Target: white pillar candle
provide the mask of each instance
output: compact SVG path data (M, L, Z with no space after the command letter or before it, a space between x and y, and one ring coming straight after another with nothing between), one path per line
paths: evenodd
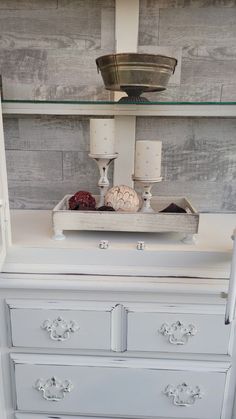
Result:
M114 119L90 119L90 154L107 155L111 155L115 154L115 123Z
M157 179L161 176L161 159L162 141L137 141L135 149L135 164L134 177L144 179L146 180Z

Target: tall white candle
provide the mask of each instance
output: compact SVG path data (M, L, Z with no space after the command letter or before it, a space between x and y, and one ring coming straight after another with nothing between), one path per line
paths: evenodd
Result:
M135 153L135 164L134 177L149 180L153 179L158 179L161 175L161 159L162 141L145 141L141 140L136 142Z
M111 155L115 154L115 123L114 119L90 119L90 153L92 154L107 155Z

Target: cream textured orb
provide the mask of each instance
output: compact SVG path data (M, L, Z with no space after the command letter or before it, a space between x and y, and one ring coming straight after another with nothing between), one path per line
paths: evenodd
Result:
M124 185L119 185L113 187L109 189L105 196L105 205L113 207L116 211L131 212L137 212L139 208L140 204L139 196L138 195L135 190L128 186Z

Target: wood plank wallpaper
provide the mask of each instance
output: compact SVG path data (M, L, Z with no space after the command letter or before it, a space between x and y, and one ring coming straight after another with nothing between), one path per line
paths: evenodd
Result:
M115 17L115 0L0 0L0 73L3 79L4 97L11 99L72 99L95 100L109 99L110 95L103 87L101 76L96 73L95 57L115 51L114 27ZM149 94L149 99L167 101L236 101L236 0L140 0L139 51L172 55L178 59L178 66L166 92ZM7 160L11 206L15 208L51 208L67 193L72 193L79 189L88 189L95 193L98 173L96 166L87 156L89 145L89 118L70 117L40 116L40 117L4 118L6 138ZM163 141L163 174L165 181L156 187L156 192L163 194L183 194L189 196L200 211L236 211L236 119L182 118L137 118L137 139L159 139Z

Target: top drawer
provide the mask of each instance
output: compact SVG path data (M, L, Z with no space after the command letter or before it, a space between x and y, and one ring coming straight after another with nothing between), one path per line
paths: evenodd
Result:
M197 353L226 354L230 353L231 345L231 327L224 324L224 307L196 305L190 306L183 304L169 307L163 306L149 307L148 310L142 307L129 308L128 313L128 325L127 348L130 351L164 352L187 353Z
M7 301L10 311L12 345L19 347L58 348L81 349L90 349L111 350L111 315L112 307L102 303L78 302L50 301L22 300Z

